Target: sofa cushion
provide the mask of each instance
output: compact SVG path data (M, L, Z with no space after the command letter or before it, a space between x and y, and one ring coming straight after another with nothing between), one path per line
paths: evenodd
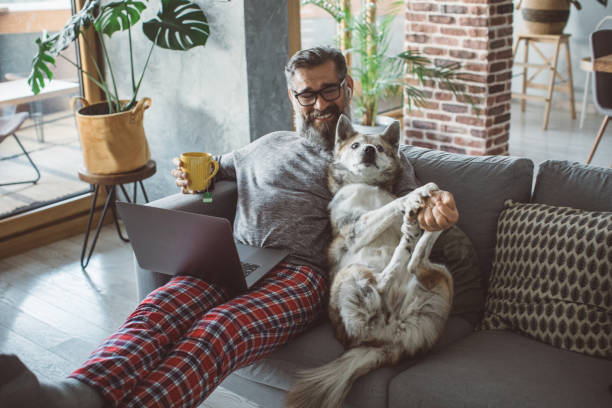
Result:
M525 202L529 201L533 176L533 164L529 159L501 156L469 156L405 145L400 147L401 154L410 161L417 177L421 183L433 181L442 189L452 192L455 197L460 216L458 225L466 233L473 243L480 262L482 272L487 277L490 271L493 255L497 220L506 199Z
M583 407L602 408L612 406L612 395L608 389L612 381L612 361L558 349L511 332L495 331L485 331L475 333L460 341L452 344L402 372L391 381L389 392L389 408L413 407L444 408L490 408L540 408L544 407L567 408Z
M592 212L542 204L522 204L509 201L499 220L495 258L485 309L485 316L481 324L482 329L516 330L540 341L569 350L597 356L612 358L612 276L609 269L612 264L612 212Z
M341 355L345 349L335 338L331 324L326 320L252 365L236 371L234 374L251 381L287 391L293 382L293 375L296 370L316 367L331 361ZM406 360L395 366L386 366L378 369L358 379L349 393L346 402L348 407L362 408L387 407L388 386L391 379L397 374L413 364L416 360ZM444 348L448 344L466 336L472 332L473 326L464 319L459 317L451 317L440 340L431 353Z
M540 164L531 202L595 211L612 211L612 169L564 161L549 160Z

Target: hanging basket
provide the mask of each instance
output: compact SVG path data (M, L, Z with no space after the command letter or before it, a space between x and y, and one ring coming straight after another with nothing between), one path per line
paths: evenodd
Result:
M71 100L72 111L75 111L75 103L80 100L84 106L75 112L78 127L85 166L89 172L96 174L108 174L128 172L143 167L151 157L143 126L143 112L151 106L151 99L147 97L140 100L134 108L129 111L109 114L107 102L91 104L85 99L80 97L76 97ZM128 101L120 101L124 104Z
M570 12L570 2L567 0L522 0L520 3L521 12L525 25L526 32L533 34L562 34L568 20Z

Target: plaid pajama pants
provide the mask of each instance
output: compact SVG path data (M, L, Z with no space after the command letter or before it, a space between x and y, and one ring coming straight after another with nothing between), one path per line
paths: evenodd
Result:
M210 284L199 278L190 276L176 276L165 285L152 292L136 309L118 331L107 339L71 377L91 386L101 393L112 406L129 407L194 407L201 403L227 375L236 369L250 364L303 331L322 313L326 286L325 280L307 267L283 263L271 271L248 293L231 299L223 288Z

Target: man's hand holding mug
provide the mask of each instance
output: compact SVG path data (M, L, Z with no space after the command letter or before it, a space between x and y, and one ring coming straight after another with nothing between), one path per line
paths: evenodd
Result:
M199 152L185 152L178 158L173 159L173 163L178 167L171 171L171 175L176 178L176 185L180 187L183 194L193 194L203 192L208 188L213 177L217 174L219 167L218 161L217 163L210 154Z

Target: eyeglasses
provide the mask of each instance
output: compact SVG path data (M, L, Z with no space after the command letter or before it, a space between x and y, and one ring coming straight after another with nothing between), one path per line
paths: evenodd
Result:
M306 91L299 93L294 93L294 95L298 101L301 106L307 107L315 105L319 95L326 101L330 102L336 100L340 95L341 88L345 85L346 77L339 84L333 85L328 86L318 91Z

